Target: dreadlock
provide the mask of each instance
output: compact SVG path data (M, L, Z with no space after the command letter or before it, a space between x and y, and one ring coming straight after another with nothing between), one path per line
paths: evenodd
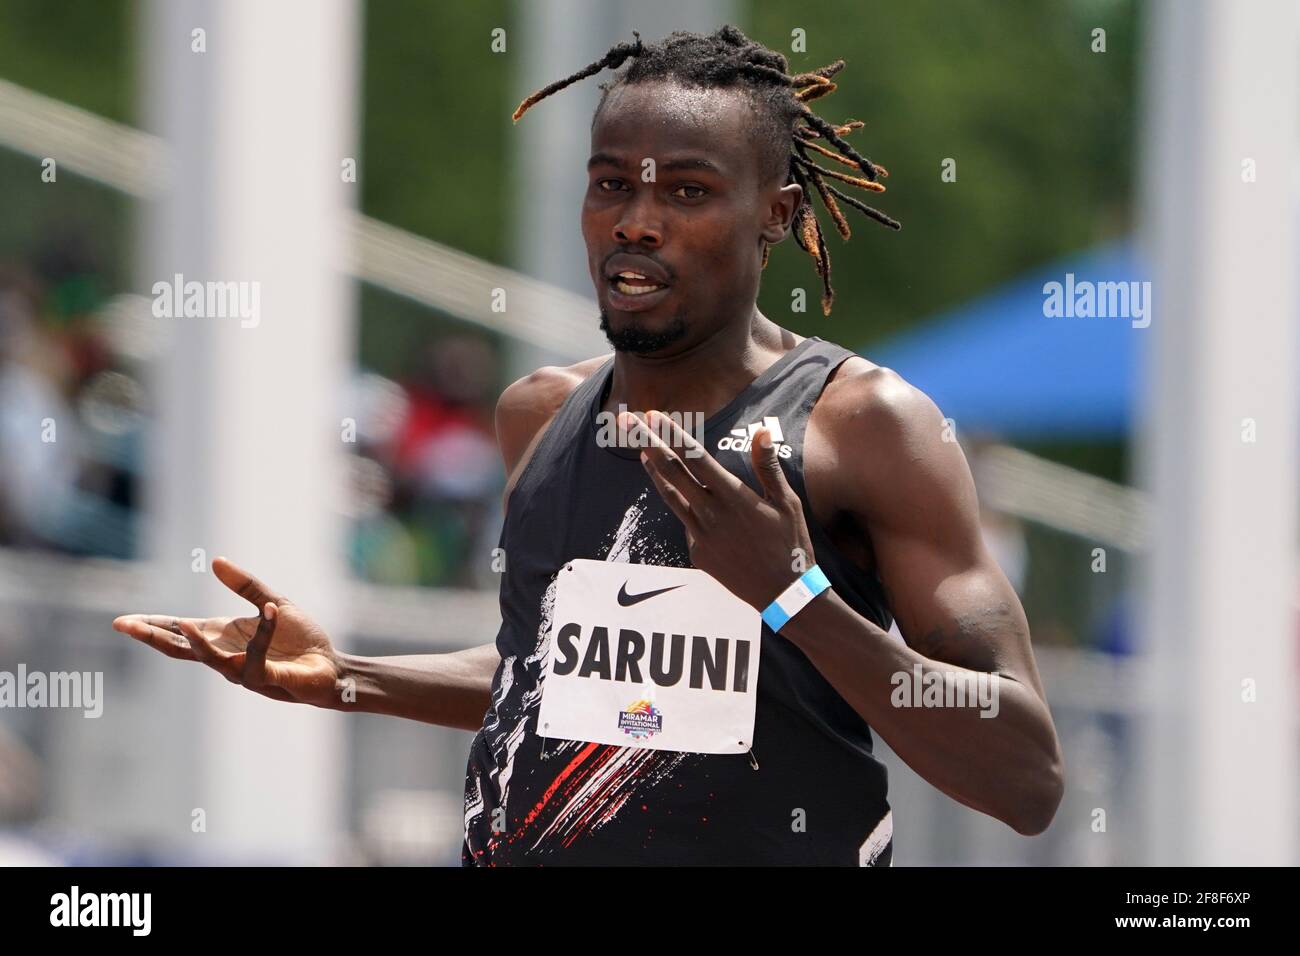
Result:
M830 253L813 208L813 195L818 196L843 240L851 235L840 202L891 228L902 228L895 219L832 186L827 179L877 193L886 189L878 180L889 172L858 153L843 137L864 125L856 119L834 126L814 113L806 104L834 92L837 86L833 79L846 65L841 59L818 69L791 75L784 56L748 39L738 28L727 24L708 36L676 30L659 43L645 44L634 30L634 42L616 44L600 59L565 78L541 88L523 100L512 116L515 123L537 102L605 69L619 71L612 82L601 84L602 94L597 116L612 88L657 79L673 78L686 85L718 88L743 86L761 106L759 128L765 152L765 171L772 177L803 187L803 199L795 212L791 230L797 245L812 258L823 286L821 302L824 315L830 315L833 298ZM858 176L827 168L813 161L812 152L862 173ZM767 266L769 247L764 244L762 266Z

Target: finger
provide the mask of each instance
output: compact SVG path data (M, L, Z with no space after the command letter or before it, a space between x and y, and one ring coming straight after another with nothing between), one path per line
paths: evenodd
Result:
M262 689L267 683L265 663L267 652L272 641L278 616L278 607L272 602L268 602L263 605L259 618L256 631L246 648L242 676L244 685L253 689Z
M275 594L259 580L224 557L218 557L213 560L212 569L215 575L231 590L248 600L261 612L267 602L282 604L289 603L288 598Z
M628 413L623 413L619 421L637 436L642 448L642 464L653 464L657 469L659 480L672 485L686 501L694 507L702 506L709 492L681 458L640 419Z
M689 465L692 472L706 488L715 493L724 488L738 494L748 489L744 482L719 463L700 442L670 416L653 410L649 414L651 431L660 435L667 435L669 444L672 448L683 447L682 457Z
M177 635L182 633L178 623L180 618L174 615L144 614L121 615L114 620L114 628L118 628L119 623L139 622L163 629ZM201 628L203 622L199 619L187 618L196 626Z
M780 465L776 447L767 428L760 428L755 432L751 449L751 462L755 473L764 490L766 499L773 504L788 503L793 492Z
M189 643L179 632L151 623L152 620L161 620L176 621L176 618L159 618L155 616L129 615L114 619L113 626L116 630L150 646L168 656L177 659L193 661L197 660Z
M674 485L664 479L656 463L643 452L642 462L661 496L665 502L686 528L688 536L688 543L693 543L693 537L698 531L698 519L689 502Z
M669 444L675 449L679 447L684 448L683 455L691 464L693 471L703 479L706 486L712 482L743 484L739 479L719 463L708 451L706 447L672 417L656 410L651 410L648 414L650 428L654 433L667 436Z
M213 646L196 626L189 619L178 619L178 623L184 636L188 639L196 659L221 673L230 681L238 683L239 679L230 665L230 655L226 654Z

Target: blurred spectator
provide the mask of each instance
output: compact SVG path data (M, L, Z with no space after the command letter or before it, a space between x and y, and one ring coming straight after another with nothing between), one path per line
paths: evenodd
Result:
M1110 655L1121 657L1129 656L1137 653L1139 649L1137 645L1138 632L1134 625L1134 600L1130 593L1122 592L1113 599L1100 614L1096 629L1096 649Z
M68 364L50 336L37 324L42 295L39 284L29 272L13 267L0 270L0 543L26 546L41 543L58 506L75 482L75 438L72 413L61 392L69 376Z
M144 390L115 352L111 328L100 319L102 275L86 244L76 235L45 243L32 258L32 266L11 266L0 271L0 542L22 546L40 546L78 554L132 557L135 552L135 504Z
M148 419L146 393L137 371L157 356L146 346L157 338L140 334L147 322L148 300L131 294L102 299L105 282L87 245L74 235L46 243L27 264L0 269L0 545L49 548L70 553L128 558L136 555L140 467ZM457 332L433 339L415 357L400 382L369 372L356 375L345 404L357 427L349 516L353 519L352 566L358 577L381 584L478 587L494 585L486 554L495 538L503 479L491 424L500 370L494 346L483 336Z
M415 359L402 385L372 373L360 374L352 386L349 407L359 410L357 444L359 456L353 463L353 517L357 523L352 549L354 573L377 583L467 587L485 586L492 577L477 572L488 567L488 555L482 545L496 533L489 525L499 518L495 505L504 484L491 421L499 375L496 352L483 337L455 332L432 341Z

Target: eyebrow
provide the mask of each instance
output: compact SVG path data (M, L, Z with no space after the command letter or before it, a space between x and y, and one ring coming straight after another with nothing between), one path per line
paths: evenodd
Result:
M697 169L721 175L722 171L714 162L702 157L685 157L668 161L660 164L660 168L667 171Z
M604 152L597 152L590 157L587 163L588 171L599 165L606 165L621 169L625 169L625 164L622 159L612 154Z
M658 168L668 172L695 169L722 175L722 170L714 162L702 157L685 157L662 162ZM626 168L626 163L622 158L608 152L597 152L590 157L587 163L588 171L600 165L607 165L621 170Z

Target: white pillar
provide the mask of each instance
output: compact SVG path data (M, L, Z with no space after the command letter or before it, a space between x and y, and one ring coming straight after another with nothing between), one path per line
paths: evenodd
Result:
M251 605L225 590L210 573L191 572L193 548L205 550L205 566L224 553L311 612L337 640L343 633L343 524L337 508L345 461L340 429L343 387L351 365L355 291L337 270L346 213L360 186L342 182L341 162L353 156L360 17L356 0L151 0L143 9L146 116L174 150L172 190L147 216L141 277L145 291L181 272L186 281L256 283L261 298L257 324L249 316L156 319L169 344L160 363L149 488L159 609L190 614L251 614ZM206 857L311 863L329 859L341 829L343 724L337 714L270 701L187 665L155 657L142 687L156 722L141 743L157 752L146 773L157 792L148 831L162 843ZM205 810L207 833L191 834L190 813Z
M1233 0L1166 0L1150 10L1144 189L1144 238L1154 271L1154 319L1148 332L1154 339L1146 424L1139 450L1156 505L1146 624L1155 664L1147 702L1155 709L1137 771L1145 781L1141 808L1116 808L1145 818L1145 858L1149 864L1295 864L1297 857L1295 678L1297 560L1297 241L1297 22L1295 1L1240 3Z

